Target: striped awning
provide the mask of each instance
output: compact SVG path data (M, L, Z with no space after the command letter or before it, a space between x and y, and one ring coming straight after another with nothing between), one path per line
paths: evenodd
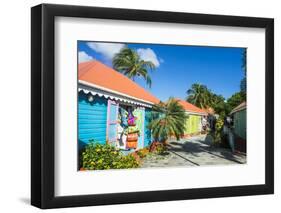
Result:
M143 102L139 100L136 100L132 98L127 97L117 94L115 94L112 92L105 91L100 89L87 86L79 83L78 86L78 90L79 92L82 91L86 94L91 94L94 96L96 95L100 97L104 97L108 99L115 100L120 102L127 103L133 105L141 106L149 108L151 108L153 104Z

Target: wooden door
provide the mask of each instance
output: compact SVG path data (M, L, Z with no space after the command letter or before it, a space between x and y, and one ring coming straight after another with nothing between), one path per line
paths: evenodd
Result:
M108 143L114 146L116 146L117 136L117 130L118 112L118 107L119 107L117 102L110 100L108 102L108 116L107 133Z

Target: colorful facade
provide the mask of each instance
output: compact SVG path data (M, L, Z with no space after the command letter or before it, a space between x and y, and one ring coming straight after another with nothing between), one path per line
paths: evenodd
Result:
M124 75L105 65L97 61L79 63L78 102L78 130L79 148L81 148L91 140L101 144L110 144L124 150L139 149L149 145L151 142L151 131L146 127L150 120L151 108L153 104L159 103L158 99Z
M188 137L188 136L201 133L201 132L203 129L204 121L204 117L207 117L208 114L202 109L186 101L179 99L178 100L181 105L182 105L185 110L188 117L186 121L184 137Z
M185 133L186 135L190 135L200 133L202 129L201 124L201 116L199 115L193 114L189 114L188 118L186 122Z

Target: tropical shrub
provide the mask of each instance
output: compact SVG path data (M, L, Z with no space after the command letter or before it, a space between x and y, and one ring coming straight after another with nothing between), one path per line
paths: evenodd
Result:
M167 148L165 144L158 142L153 142L150 146L150 147L149 151L152 152L156 153L157 154L162 154L166 152Z
M142 158L146 157L149 153L149 149L148 148L144 148L139 150L138 149L137 153L140 158Z
M121 169L138 168L139 166L139 160L132 154L128 154L130 155L124 156L121 157L119 162L117 162L114 168L117 169Z
M112 169L116 169L135 168L139 166L139 164L135 158L133 156L129 155L125 156L118 150L114 147L108 144L104 145L93 142L95 141L90 141L90 143L86 145L81 157L82 163L82 168L85 170L99 170Z
M227 100L227 104L226 104L228 108L228 113L230 113L233 109L244 101L246 101L246 93L242 92L238 92L234 94L229 98Z
M163 154L167 151L167 147L163 144L158 144L160 145L156 146L156 150L155 150L157 154Z
M224 122L220 117L219 119L217 119L215 126L214 138L214 142L217 143L221 143L223 135L222 134Z
M191 103L203 109L208 109L212 108L215 112L217 114L218 114L223 117L229 113L228 107L226 103L225 104L225 99L222 95L218 95L214 93L205 85L194 83L196 84L192 84L191 88L187 90L187 96L186 100Z
M152 119L148 126L149 130L150 128L153 136L156 141L160 141L164 142L169 138L167 137L175 136L179 141L180 136L184 134L185 126L185 124L187 116L183 107L179 104L177 100L173 98L169 98L169 99L166 103L160 102L160 103L153 106L152 110L152 114L153 118Z

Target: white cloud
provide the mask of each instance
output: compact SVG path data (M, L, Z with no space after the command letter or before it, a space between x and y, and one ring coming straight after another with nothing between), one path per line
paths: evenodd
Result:
M85 52L83 51L79 51L78 55L78 59L79 63L89 61L95 59L93 57L89 55Z
M102 54L103 55L107 58L110 59L112 59L116 53L118 53L121 49L125 47L125 44L117 43L101 43L91 42L87 42L87 45L92 49L97 52Z
M149 48L143 49L145 48L139 48L138 50L137 48L137 53L139 54L141 59L145 61L150 61L157 67L161 66L160 65L160 63L157 56L153 50Z

